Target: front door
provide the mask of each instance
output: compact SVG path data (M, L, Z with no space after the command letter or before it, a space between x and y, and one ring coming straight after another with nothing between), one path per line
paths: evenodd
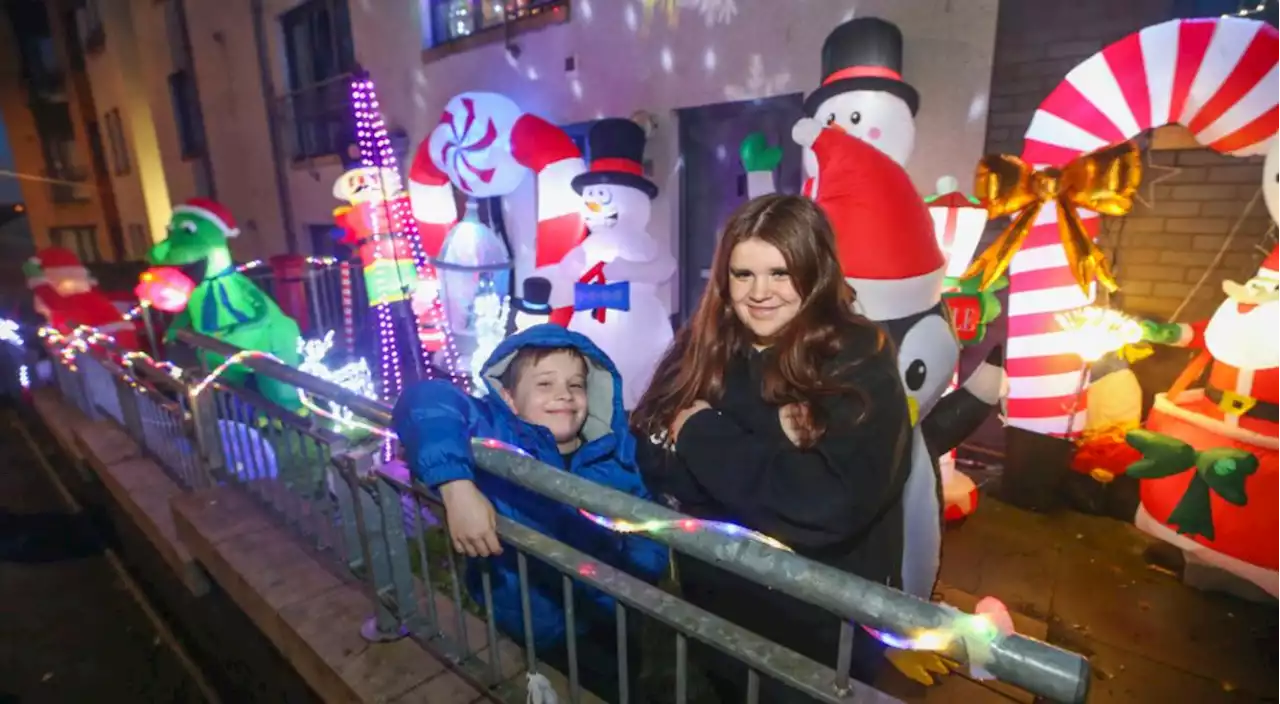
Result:
M783 159L775 176L778 192L799 194L802 181L801 148L791 140L791 128L803 114L801 93L770 98L719 104L679 110L679 143L683 164L681 175L681 321L687 320L696 308L703 292L720 230L734 209L747 201L747 179L739 157L739 145L751 132L763 132L770 144L783 148Z

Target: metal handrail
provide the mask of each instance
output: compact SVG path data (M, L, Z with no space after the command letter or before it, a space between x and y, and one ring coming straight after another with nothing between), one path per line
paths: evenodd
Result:
M708 561L753 581L778 590L860 624L902 634L951 625L958 611L948 606L928 602L815 561L753 541L709 531L669 531L649 536L686 554ZM472 453L478 467L559 502L599 514L635 522L680 520L688 517L658 505L554 469L530 457L475 440ZM1090 664L1083 656L1019 634L1009 634L990 646L990 662L979 663L997 678L1053 701L1080 704L1088 697ZM391 410L386 404L366 398L270 359L250 356L241 363L253 370L349 407L357 415L388 428L391 423ZM186 344L228 357L240 349L200 334L183 330L177 338ZM958 641L947 654L967 663L971 656Z

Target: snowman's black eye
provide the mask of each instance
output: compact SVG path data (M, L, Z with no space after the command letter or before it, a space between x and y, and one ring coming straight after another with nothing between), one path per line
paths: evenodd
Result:
M915 359L909 366L904 377L905 382L911 391L918 391L924 384L927 374L927 366L923 360Z
M862 117L860 112L856 111L849 116L851 124L856 125L860 124Z
M825 125L829 126L832 125L836 120L836 116L833 112L827 116Z

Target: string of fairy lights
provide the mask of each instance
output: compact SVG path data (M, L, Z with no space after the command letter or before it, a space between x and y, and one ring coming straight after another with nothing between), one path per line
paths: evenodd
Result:
M901 650L946 651L958 642L962 642L972 665L980 670L992 645L1012 630L988 614L966 614L956 610L956 614L946 626L923 630L911 636L898 635L863 626L866 631L888 646ZM616 533L654 536L671 531L695 532L706 531L755 542L781 551L794 552L790 547L768 535L728 522L688 518L635 522L611 518L580 509L581 515L591 522ZM115 342L111 336L88 326L82 326L65 335L49 327L40 328L39 333L51 346L60 347L59 360L74 372L76 355L88 352L93 346ZM298 388L299 400L311 413L342 426L361 430L385 440L387 446L399 439L393 431L364 420L344 407L324 407L303 390ZM193 402L209 389L232 367L252 359L261 359L283 364L282 360L268 353L254 350L240 350L187 387L187 397ZM122 366L129 367L144 362L182 382L186 374L182 368L139 351L132 351L121 356ZM483 446L529 457L523 449L494 439L477 439ZM321 341L312 341L308 359L315 362L331 344L331 333ZM153 392L127 374L119 374L119 378L138 394L149 394ZM16 326L0 324L0 340L21 339L16 333Z

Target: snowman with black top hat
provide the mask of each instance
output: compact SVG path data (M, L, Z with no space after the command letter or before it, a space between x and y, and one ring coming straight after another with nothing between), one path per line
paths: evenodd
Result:
M825 40L822 49L822 84L803 101L804 113L824 126L835 127L873 146L904 167L913 153L916 133L915 118L919 108L919 93L902 77L903 37L897 26L880 18L868 17L850 20L836 27ZM748 175L748 195L753 198L776 191L773 173L781 157L781 151L766 144L763 135L756 133L743 142L741 156ZM804 145L805 195L816 197L819 178L818 160L808 145Z
M598 121L588 134L591 162L589 169L573 178L570 185L582 196L584 218L589 234L557 264L539 269L534 276L551 281L550 304L554 309L573 308L567 328L584 334L611 357L623 380L624 408L632 410L647 387L657 365L673 337L668 306L657 290L675 274L677 264L674 256L648 233L652 201L658 194L658 186L644 176L642 162L646 141L645 130L629 119L611 118Z

